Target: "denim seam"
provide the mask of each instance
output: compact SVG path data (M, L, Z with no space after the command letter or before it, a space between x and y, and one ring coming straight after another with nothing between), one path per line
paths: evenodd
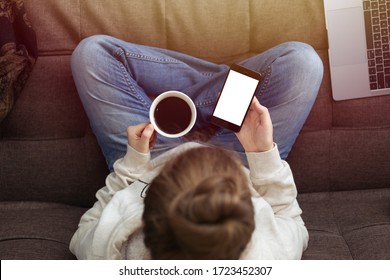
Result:
M127 57L135 59L142 60L159 63L165 64L166 63L172 63L176 64L180 63L180 62L174 59L166 58L160 58L148 56L145 55L128 52L127 51L123 53L127 56L125 57Z
M213 104L216 103L217 99L218 98L211 98L207 100L203 100L200 102L196 102L196 106L199 107L205 107ZM217 97L217 94L216 95Z
M126 68L120 60L124 57L123 56L125 53L123 49L119 48L114 54L114 57L116 57L119 67L121 70L124 78L129 87L133 94L145 107L145 108L149 109L151 105L140 95L139 95L134 87L133 83L130 80L128 76L129 76L129 74L126 70Z
M261 74L264 78L261 85L258 96L259 98L263 95L267 88L269 83L272 71L272 68L270 64Z

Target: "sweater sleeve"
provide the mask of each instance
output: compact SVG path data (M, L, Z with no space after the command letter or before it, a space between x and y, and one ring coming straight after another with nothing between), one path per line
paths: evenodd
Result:
M114 170L106 179L106 186L100 189L96 194L97 200L92 208L87 211L81 218L77 230L73 236L70 245L70 250L79 259L99 259L99 256L94 254L94 235L99 223L103 210L117 192L122 190L138 179L142 175L147 172L150 160L150 153L139 153L129 146L128 145L126 155L122 158L116 161L114 165Z
M274 254L274 258L293 259L300 258L308 243L308 233L301 216L302 211L297 200L297 190L291 170L287 162L281 160L276 143L272 150L262 153L248 153L247 156L249 165L251 182L254 188L272 209L273 214L269 213L267 220L267 226L272 235L275 240Z
M271 206L275 215L281 215L293 218L301 214L301 210L296 202L297 191L291 170L287 162L281 160L279 154L276 144L273 149L269 151L261 153L248 153L247 155L250 172L250 177L254 188Z

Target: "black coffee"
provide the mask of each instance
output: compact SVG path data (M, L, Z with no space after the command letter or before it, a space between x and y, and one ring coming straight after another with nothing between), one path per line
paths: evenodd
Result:
M183 100L179 98L175 97L167 97L159 102L155 109L154 116L157 126L163 131L169 134L176 134L181 132L185 130L189 125L191 121L191 110L188 104Z

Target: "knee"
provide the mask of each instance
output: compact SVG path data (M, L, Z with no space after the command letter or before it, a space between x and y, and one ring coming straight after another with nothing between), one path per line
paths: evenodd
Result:
M297 42L289 42L285 44L286 52L289 57L288 61L295 70L301 74L301 77L305 77L313 83L318 83L322 81L323 75L323 63L317 52L315 51L313 47L305 43Z
M111 37L103 35L93 35L82 40L75 49L72 54L71 59L71 63L72 71L77 71L83 68L88 67L94 64L94 62L98 56L104 48L105 42Z
M72 61L76 61L79 59L83 59L87 54L92 52L97 48L100 46L101 36L102 35L93 35L93 36L85 38L78 44L73 52L71 57Z
M319 91L323 77L323 62L315 50L308 44L297 42L289 42L281 45L281 56L277 59L281 59L280 63L284 76L280 78L282 79L285 86L289 89L289 94L285 96L289 101L294 100L303 106L303 107L310 108L315 101Z

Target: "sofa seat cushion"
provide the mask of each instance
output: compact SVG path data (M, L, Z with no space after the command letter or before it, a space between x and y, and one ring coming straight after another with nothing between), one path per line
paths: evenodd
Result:
M308 249L304 254L303 259L390 259L390 189L374 189L370 190L318 193L310 193L300 194L298 198L300 204L303 211L303 218L309 231L310 236Z
M303 211L303 218L309 231L309 246L303 255L303 259L390 259L390 217L389 213L390 189L320 193L311 193L299 194L298 199ZM0 207L0 255L0 259L75 259L68 248L70 240L77 227L80 218L87 209L54 203L22 202L1 202Z
M289 4L289 8L285 9L285 0L244 0L240 1L232 0L219 1L199 0L195 1L181 0L118 1L102 0L65 1L25 0L25 5L31 20L36 29L40 54L56 53L61 54L69 54L75 47L80 39L96 34L108 34L132 42L179 50L187 53L214 61L252 51L259 52L279 43L292 40L308 42L317 49L326 49L326 30L324 24L323 1L316 1L296 0ZM111 23L115 18L115 24Z
M74 255L69 250L69 246L70 240L77 228L78 223L81 216L87 209L76 207L53 203L23 202L0 202L0 218L1 222L0 231L0 259L46 259L50 260L61 259L75 259Z

